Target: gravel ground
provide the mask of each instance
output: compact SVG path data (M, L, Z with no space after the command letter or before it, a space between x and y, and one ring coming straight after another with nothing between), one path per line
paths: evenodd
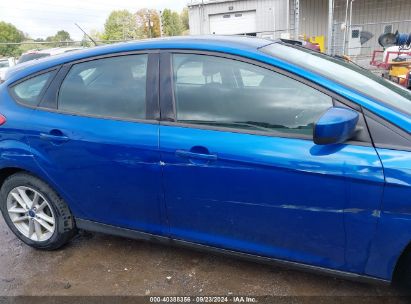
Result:
M243 261L237 259L189 250L98 234L82 235L61 250L50 252L37 251L23 244L11 233L0 215L0 296L51 296L80 295L84 296L165 295L234 295L265 296L269 295L282 296L319 296L328 298L327 304L337 296L381 296L381 301L376 302L387 303L387 299L401 301L396 303L406 303L400 292L392 287L372 285L341 280L319 275Z

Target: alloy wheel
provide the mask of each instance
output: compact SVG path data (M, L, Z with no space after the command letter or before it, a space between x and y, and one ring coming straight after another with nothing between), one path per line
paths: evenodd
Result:
M50 205L43 195L36 190L32 188L24 186L18 186L10 191L7 197L7 208L10 219L19 232L32 241L43 242L49 240L52 236L56 228L54 213Z

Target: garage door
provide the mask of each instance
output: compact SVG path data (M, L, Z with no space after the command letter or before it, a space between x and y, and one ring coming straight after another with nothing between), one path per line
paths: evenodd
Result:
M210 34L220 34L224 35L237 34L247 34L256 33L256 11L246 11L244 12L239 12L223 14L214 15L210 15L209 19L210 23Z

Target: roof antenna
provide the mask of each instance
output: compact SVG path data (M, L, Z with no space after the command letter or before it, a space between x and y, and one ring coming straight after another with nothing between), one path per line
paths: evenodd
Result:
M76 23L74 23L89 39L93 42L96 47L97 45L97 44L95 40L90 36Z

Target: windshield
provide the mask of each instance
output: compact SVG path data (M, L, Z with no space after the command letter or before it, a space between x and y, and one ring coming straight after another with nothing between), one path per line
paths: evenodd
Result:
M406 114L411 115L411 91L406 89L383 78L376 75L371 72L352 63L346 61L340 58L336 58L300 47L285 45L281 43L274 43L262 48L261 51L278 58L310 70L332 80L336 81L374 99L382 102L401 111Z
M19 64L25 62L32 60L37 59L44 57L50 56L50 54L46 53L33 53L29 54L25 54L20 57L18 61Z

